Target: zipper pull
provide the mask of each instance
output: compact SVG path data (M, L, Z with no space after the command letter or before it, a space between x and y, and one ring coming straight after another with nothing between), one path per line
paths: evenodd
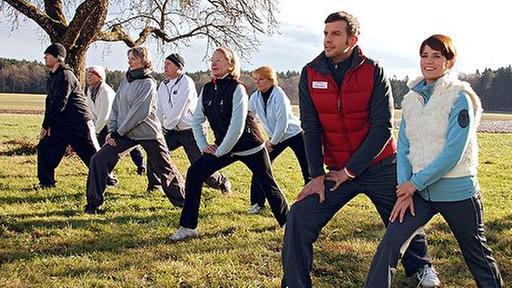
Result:
M341 110L341 99L338 98L337 103L337 111L340 112Z
M224 105L223 104L223 100L220 101L220 106Z

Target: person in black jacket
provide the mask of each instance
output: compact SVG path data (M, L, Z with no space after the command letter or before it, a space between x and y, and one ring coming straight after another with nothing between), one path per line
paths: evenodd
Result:
M251 171L264 192L276 219L281 227L286 223L286 216L288 212L288 204L273 177L270 159L263 140L252 115L248 113L248 97L245 86L239 81L240 70L236 56L231 50L224 48L217 48L212 56L211 69L214 77L211 82L204 85L198 100L192 123L193 134L198 146L203 153L188 169L185 187L185 201L180 220L180 227L175 234L169 238L173 241L178 241L198 235L197 226L202 185L205 180L216 171L237 161L243 162ZM204 124L207 119L215 137L214 144L208 144Z
M54 187L56 182L55 177L55 169L65 154L67 146L70 145L84 163L88 166L90 159L99 148L95 133L92 115L87 105L85 97L77 79L70 67L64 64L67 51L61 43L53 43L45 50L44 55L45 64L50 70L50 75L47 81L47 96L45 100L45 113L40 134L40 139L37 149L38 177L39 183L33 188L40 189Z

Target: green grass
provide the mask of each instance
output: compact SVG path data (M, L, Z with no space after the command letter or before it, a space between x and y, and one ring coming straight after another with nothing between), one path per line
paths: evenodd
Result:
M34 94L18 94L0 93L0 109L6 109L10 110L14 109L19 110L29 110L44 111L44 101L46 95Z
M145 192L147 181L145 177L137 176L135 167L126 156L114 171L121 181L120 186L106 190L105 215L86 215L81 212L85 202L86 169L76 156L64 158L57 171L57 188L36 192L29 189L36 181L36 156L32 154L40 126L41 115L0 115L0 287L278 287L282 273L280 259L283 233L268 210L262 215L247 215L246 211L249 205L250 172L239 162L223 170L233 183L234 192L228 197L208 188L204 188L199 221L200 238L178 243L170 243L167 239L178 226L180 210L171 206L162 194ZM362 287L372 256L384 231L373 205L364 196L359 196L336 215L323 231L315 247L313 278L315 287ZM512 178L509 174L512 169L512 135L496 134L480 134L480 180L483 192L489 243L499 264L506 283L512 283ZM444 287L475 287L472 278L462 259L460 251L445 222L437 215L427 227L430 249ZM289 150L274 162L274 171L278 182L291 202L300 188L301 178L299 167ZM403 276L401 267L393 287L415 287L416 282ZM183 174L188 164L181 148L172 157Z

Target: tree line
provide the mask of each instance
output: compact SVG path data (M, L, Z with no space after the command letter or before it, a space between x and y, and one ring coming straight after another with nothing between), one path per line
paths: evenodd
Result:
M279 10L277 0L254 1L250 0L224 1L201 1L187 0L183 1L163 0L76 0L72 1L54 0L50 1L0 0L0 23L10 24L12 30L17 30L22 19L31 19L45 33L52 43L59 42L67 49L67 63L75 69L75 74L81 83L85 78L86 54L91 45L99 41L108 42L122 42L129 47L139 46L152 41L160 45L169 44L174 47L185 46L194 38L206 40L206 56L217 46L231 47L240 52L242 58L248 57L260 44L257 38L264 35L272 36L278 27L277 14Z
M463 73L459 74L459 79L469 82L474 90L481 98L483 108L485 111L506 112L512 112L512 66L510 65L506 67L501 67L495 70L487 68L482 72L478 70L472 74L467 74ZM391 79L391 83L393 90L395 108L401 108L400 105L404 95L410 90L407 86L408 78L400 79L395 77Z
M476 93L481 97L483 107L487 111L512 111L512 66L504 67L493 70L488 68L481 72L478 70L472 74L461 74L460 77L471 84ZM41 62L35 61L19 60L0 58L0 93L23 93L46 94L46 80L48 76L48 70ZM279 85L286 91L293 104L298 104L298 92L297 88L300 76L298 72L294 71L288 71L286 72L278 72ZM401 78L394 77L390 79L393 92L395 108L399 108L404 95L410 90L407 86L408 78ZM198 92L206 82L210 81L210 71L199 71L187 73L195 81ZM115 90L125 76L125 71L113 70L114 71L107 70L107 81ZM250 92L255 91L255 86L250 71L242 71L241 80L246 83ZM163 73L156 73L155 71L154 76L158 82L164 78Z

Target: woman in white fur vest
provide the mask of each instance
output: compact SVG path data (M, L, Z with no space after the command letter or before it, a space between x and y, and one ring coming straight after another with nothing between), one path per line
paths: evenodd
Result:
M407 84L411 89L402 102L402 119L398 138L397 171L398 184L397 189L398 198L390 217L390 223L373 259L365 287L391 287L391 281L402 251L406 248L410 239L427 224L434 215L440 213L447 222L459 244L465 261L471 272L478 287L503 287L504 283L491 250L486 242L481 195L477 177L478 152L477 139L477 129L482 111L480 100L468 83L459 80L451 71L456 59L456 51L450 37L438 34L427 38L420 46L420 66L423 76ZM430 275L420 275L426 278ZM438 287L439 283L431 287Z

